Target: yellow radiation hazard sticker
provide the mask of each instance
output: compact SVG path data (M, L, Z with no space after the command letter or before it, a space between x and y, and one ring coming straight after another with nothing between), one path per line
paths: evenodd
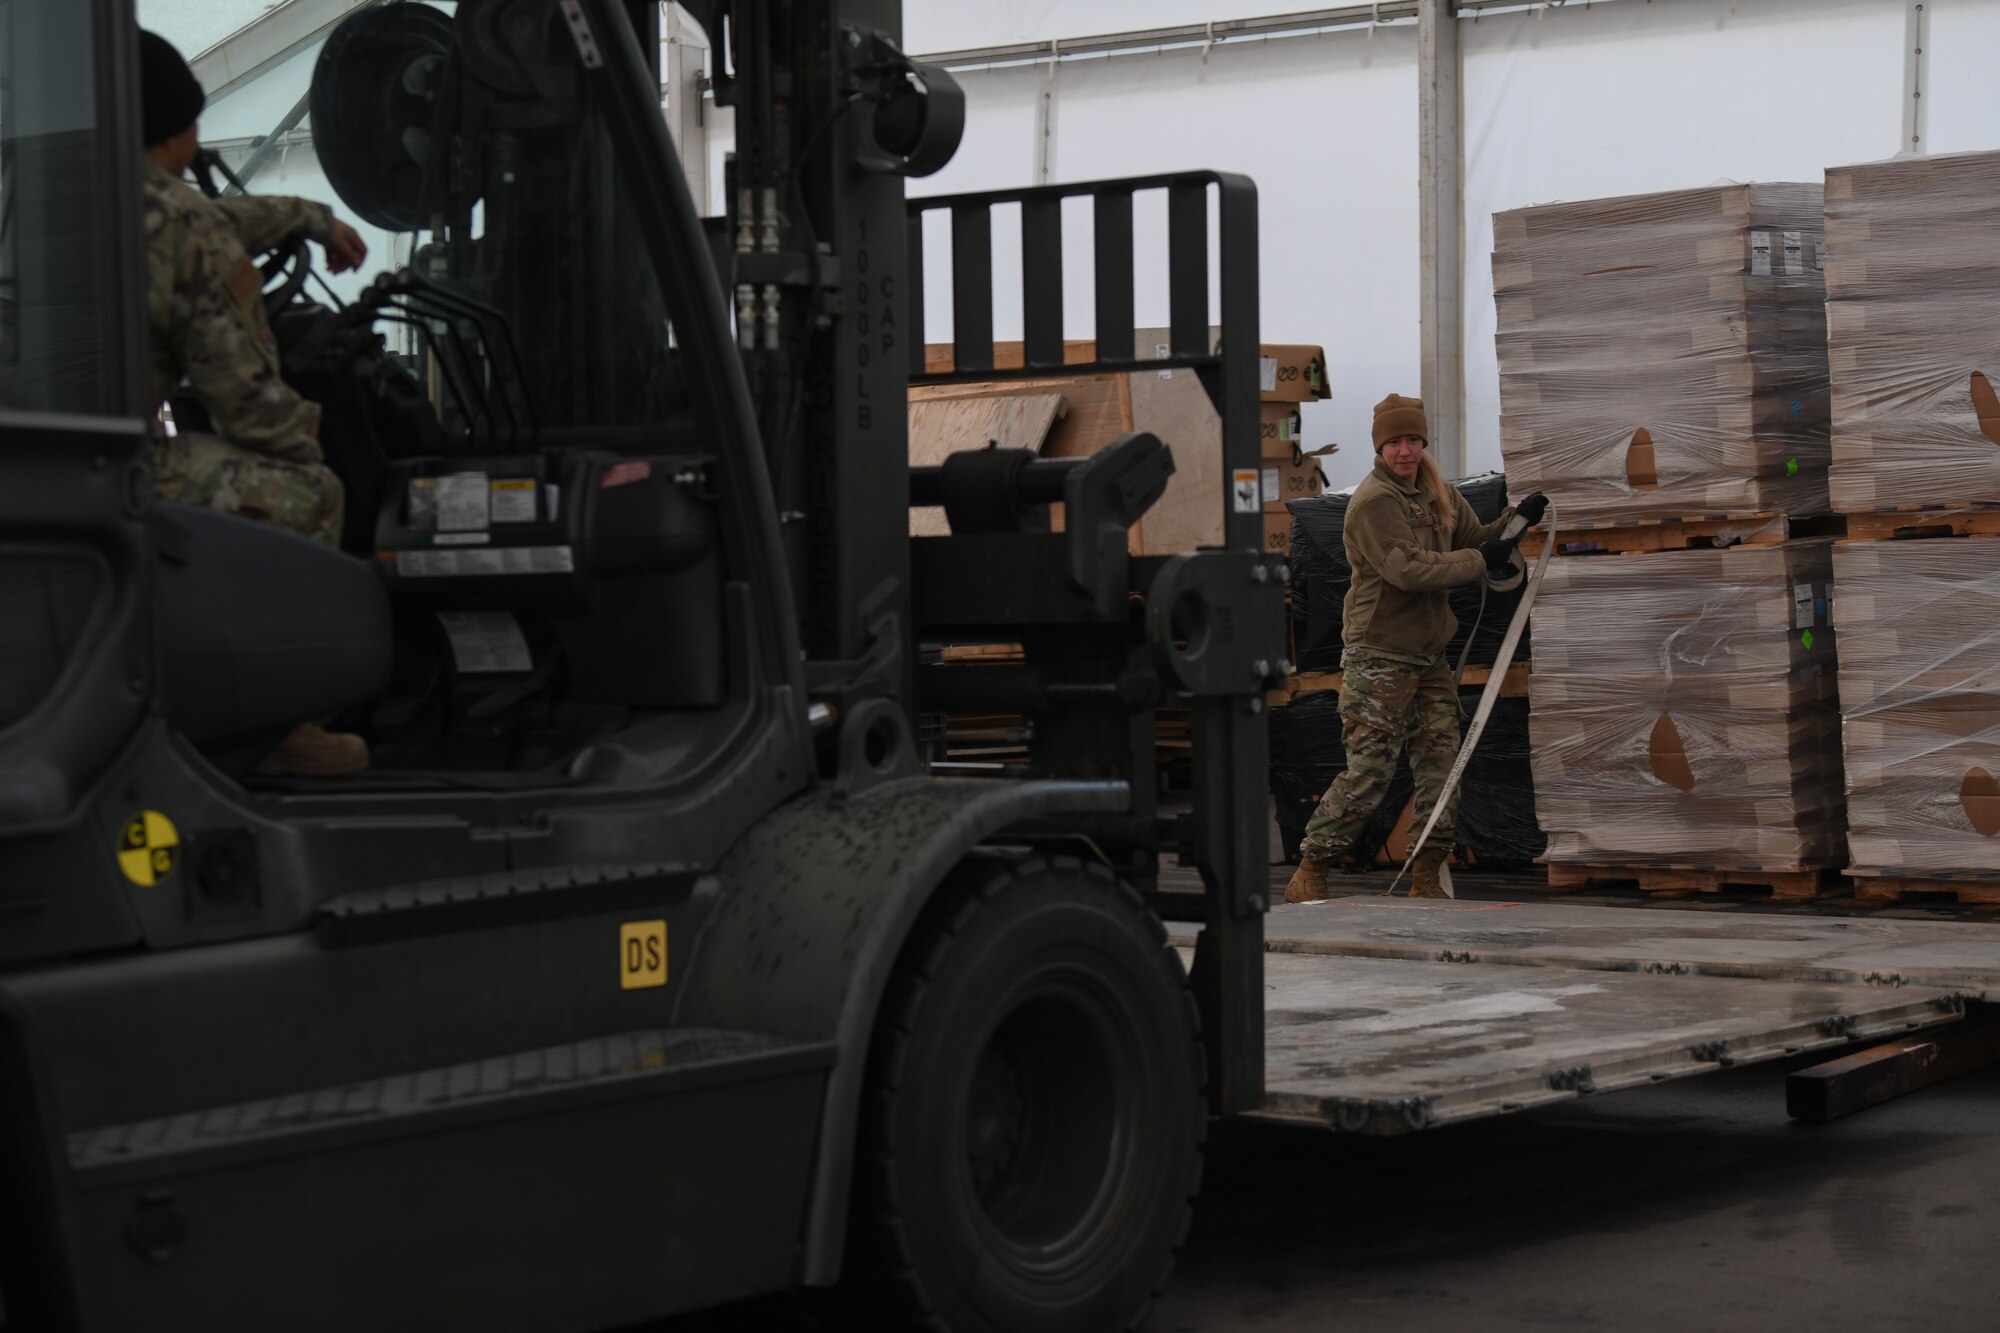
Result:
M154 886L168 877L177 864L179 852L178 832L170 819L157 811L146 810L126 821L121 831L117 857L121 870L131 882L142 887Z
M661 919L621 923L619 944L620 954L619 972L621 989L657 988L667 985L667 922Z

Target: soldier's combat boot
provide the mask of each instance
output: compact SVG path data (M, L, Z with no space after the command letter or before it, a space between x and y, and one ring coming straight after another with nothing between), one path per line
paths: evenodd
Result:
M1285 898L1288 903L1300 903L1324 900L1330 895L1326 879L1336 863L1330 858L1315 858L1303 857L1286 886Z
M1450 847L1427 843L1412 863L1412 881L1409 893L1410 898L1447 899L1452 896L1446 891L1442 876L1449 873L1443 869L1450 852Z
M296 726L275 749L256 765L255 772L268 776L344 776L364 772L369 766L369 751L365 740L357 735L328 732L317 723L307 722Z

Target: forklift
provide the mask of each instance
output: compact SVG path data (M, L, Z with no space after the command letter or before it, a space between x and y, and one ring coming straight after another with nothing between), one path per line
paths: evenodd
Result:
M1264 1100L1265 690L1284 678L1283 559L1263 551L1259 502L1221 493L1222 545L1165 557L1132 555L1128 535L1174 470L1168 449L1136 432L1081 460L994 448L908 465L907 385L1179 368L1198 374L1221 418L1224 472L1258 466L1257 194L1246 178L1207 172L909 200L904 183L948 162L963 130L964 97L949 75L903 54L899 0L687 0L716 51L713 98L737 117L724 218L699 216L659 109L660 5L650 0L479 0L363 6L325 40L309 92L315 149L346 210L409 240L403 261L347 302L314 299L303 242L267 256L267 301L289 383L323 408L322 447L347 490L342 549L154 496L133 0L0 1L0 1087L0 1328L36 1330L605 1329L789 1288L816 1288L865 1327L1098 1332L1140 1322L1188 1230L1207 1122ZM919 746L925 716L1002 708L1034 720L1027 764L947 774ZM256 760L302 718L329 718L369 739L372 769L346 779L259 776ZM1135 347L1134 198L1166 200L1170 331L1165 349ZM996 366L994 237L1020 228L1021 364ZM1190 799L1167 812L1156 789L1155 712L1193 714ZM1063 269L1093 264L1094 358L1065 363ZM925 644L1018 642L1021 662L941 669ZM950 300L952 368L925 373L925 302ZM949 535L908 536L912 506L942 506ZM927 216L949 217L949 253L925 253ZM1199 869L1199 891L1161 886L1171 862ZM1200 926L1188 967L1166 922ZM199 404L175 402L176 428L199 429Z

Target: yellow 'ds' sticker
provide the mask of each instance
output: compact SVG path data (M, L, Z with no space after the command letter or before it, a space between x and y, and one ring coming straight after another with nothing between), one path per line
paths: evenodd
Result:
M620 987L625 990L664 987L667 982L667 922L663 919L621 923L620 929Z
M151 887L166 879L172 872L178 860L179 846L178 833L170 818L156 811L146 810L127 820L121 830L117 852L120 868L130 881L141 887Z

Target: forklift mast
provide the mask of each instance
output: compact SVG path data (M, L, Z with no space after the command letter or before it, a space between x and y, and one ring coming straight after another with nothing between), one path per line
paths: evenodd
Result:
M715 100L737 113L719 258L770 459L812 698L841 713L876 698L894 701L914 729L922 712L1020 711L1034 719L1029 778L1110 778L1129 784L1133 805L1125 815L1057 818L1027 833L1088 843L1138 885L1163 917L1203 922L1194 976L1209 1051L1213 1105L1225 1115L1254 1107L1263 1095L1262 920L1267 889L1265 689L1286 674L1281 614L1287 567L1262 552L1262 506L1219 489L1221 547L1169 556L1128 556L1128 529L1158 496L1173 462L1150 435L1120 441L1092 460L1038 460L992 449L912 471L908 462L906 384L1021 380L1186 368L1198 375L1220 418L1223 477L1258 468L1259 348L1257 197L1248 178L1211 171L906 199L905 178L930 174L948 162L963 126L963 95L948 73L902 54L899 0L845 0L831 5L685 4L715 44ZM1135 196L1165 195L1169 343L1163 354L1135 346ZM1163 817L1155 787L1154 711L1183 706L1193 713L1193 773L1188 808ZM1094 358L1064 359L1065 258L1092 257ZM919 643L1021 642L1025 662L992 667L918 667ZM1018 225L1022 278L1016 294L997 290L993 260L996 225ZM1019 366L997 366L995 316L1011 295L1021 309L1023 353ZM950 303L950 370L925 367L926 305ZM1157 890L1163 854L1200 869L1202 900ZM942 505L950 536L907 537L911 505ZM949 219L949 254L926 252L926 217ZM1049 503L1065 503L1065 531L1049 532Z

